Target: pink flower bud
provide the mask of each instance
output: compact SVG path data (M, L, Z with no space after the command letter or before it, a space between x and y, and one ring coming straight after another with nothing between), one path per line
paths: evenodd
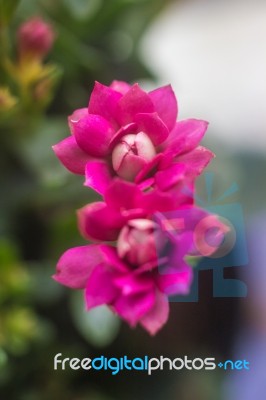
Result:
M18 31L17 36L19 52L20 57L24 59L27 58L34 58L41 59L48 53L52 46L54 41L54 32L51 26L38 17L35 17L30 19L21 25Z
M151 220L143 219L136 219L134 220L130 220L122 229L118 238L117 245L118 253L121 258L123 258L132 265L137 266L141 265L156 259L157 255L156 248L156 241L158 238L157 224Z
M135 177L146 164L153 159L156 154L156 151L153 144L148 135L143 132L139 132L138 134L129 134L124 136L114 149L112 155L112 161L113 167L117 174L122 178L131 181L133 181Z

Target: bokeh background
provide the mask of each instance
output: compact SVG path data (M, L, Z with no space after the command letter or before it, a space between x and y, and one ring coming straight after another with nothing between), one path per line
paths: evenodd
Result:
M264 0L181 0L177 1L155 0L0 0L1 21L0 26L0 141L0 398L11 400L144 400L148 399L199 400L264 400L266 389L266 264L266 192L265 183L266 161L266 4ZM85 243L77 231L75 210L95 199L96 195L82 185L83 178L71 175L61 166L51 150L51 145L68 135L67 117L75 109L86 105L95 80L108 84L114 79L138 82L148 89L171 82L178 98L180 118L201 118L211 122L204 142L217 156L207 170L214 174L211 202L223 195L232 184L238 184L238 190L225 199L226 204L240 204L244 215L246 244L249 256L248 265L238 265L237 248L231 265L226 265L225 277L244 280L248 288L248 297L213 298L212 270L199 271L199 302L172 302L169 323L153 338L139 328L132 330L103 307L86 314L82 294L62 287L51 279L58 258L66 249ZM142 356L189 357L214 357L222 361L228 358L250 360L251 371L172 371L164 370L149 376L142 372L121 372L113 377L109 371L93 372L67 370L53 371L53 358L58 352L67 357L128 356L133 358ZM15 66L18 55L16 33L21 23L37 14L52 25L56 35L54 46L38 71L27 70L27 81L6 63L7 54ZM205 181L203 176L198 183L198 193L201 199L207 199Z

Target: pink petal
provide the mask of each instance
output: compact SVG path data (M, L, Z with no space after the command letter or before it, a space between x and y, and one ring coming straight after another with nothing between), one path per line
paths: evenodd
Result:
M91 114L87 116L82 118L73 124L73 129L74 135L79 146L86 152L91 156L100 157L104 157L108 154L109 150L109 144L111 139L114 134L114 130L111 124L107 120L100 116Z
M105 200L109 206L116 209L120 211L124 209L128 210L136 208L139 208L139 199L141 195L141 191L139 189L135 184L128 182L122 180L117 178L111 184L107 190L105 194Z
M138 125L139 132L140 131L142 131L146 133L150 138L155 146L156 146L165 141L169 134L169 131L167 127L164 123L160 118L157 113L140 113L135 116L135 121Z
M78 223L79 229L82 235L87 239L110 241L116 240L119 232L125 221L119 212L115 211L110 208L103 202L96 202L88 205L78 210Z
M154 306L155 298L155 290L141 292L140 293L126 296L121 294L118 299L114 302L113 306L115 311L132 326L135 326L140 319Z
M165 169L169 167L173 164L173 160L175 159L175 156L172 154L164 152L165 153L159 153L163 155L162 156L159 163L158 169L161 170Z
M163 192L157 189L154 189L144 194L141 200L141 206L151 214L157 211L167 211L171 210L176 207L177 202L176 200L176 196L180 195L178 193L174 196L170 193Z
M166 272L160 271L160 268L159 268L157 280L157 284L160 291L168 295L176 295L180 294L184 295L188 294L190 289L193 277L193 272L191 267L181 261L183 265L177 265L170 269L166 270ZM180 271L177 270L180 269Z
M152 291L154 286L154 283L148 274L146 277L143 273L141 277L136 277L136 274L135 274L131 272L125 275L122 275L115 278L114 281L115 286L119 288L121 291L121 295L126 296L136 294L141 292L145 292Z
M181 206L192 206L194 203L194 198L195 186L194 177L193 179L189 177L188 178L178 183L173 187L169 189L166 193L168 193L173 197L175 204L175 208L177 208Z
M124 125L133 122L135 115L139 113L151 113L155 111L154 106L148 94L140 88L138 84L134 84L123 97L122 97L118 103L118 119L121 125Z
M149 162L145 165L143 169L139 172L135 179L135 183L139 183L146 178L148 178L150 173L156 168L164 156L162 153L159 153Z
M156 296L155 303L152 309L151 309L141 318L140 323L151 335L155 335L162 327L167 321L168 320L169 310L169 303L166 295L160 292L160 291L156 291Z
M159 189L164 191L175 185L179 182L185 178L186 165L180 163L176 163L174 164L168 168L160 171L156 173L155 178L155 182L157 185Z
M193 150L183 155L178 157L178 162L180 162L184 164L182 165L186 165L187 173L191 173L194 176L201 174L203 170L215 156L210 150L202 146L198 146Z
M192 119L187 119L189 120L178 121L173 129L170 133L167 139L163 144L164 150L165 148L165 153L169 153L176 155L180 155L190 151L194 149L199 143L203 137L206 131L208 126L208 122L200 120Z
M103 117L114 125L114 128L117 128L116 116L117 114L117 104L119 100L122 96L122 94L110 87L103 85L98 82L95 82L95 85L91 95L88 107L88 113L93 114L99 115Z
M86 164L85 173L86 179L84 185L89 187L93 189L98 192L98 193L103 195L111 183L113 178L112 174L113 174L111 169L108 164L104 161L90 161Z
M72 248L66 251L61 257L58 262L56 269L56 273L53 277L53 279L62 284L71 288L80 289L85 287L88 279L93 269L102 262L103 258L100 247L96 245L87 245L89 246L84 246Z
M139 184L138 185L138 186L141 191L145 191L147 189L151 188L154 184L155 180L154 177L150 177L152 178L149 178L143 181Z
M57 144L51 147L61 162L67 169L73 173L83 175L85 174L85 169L86 163L90 160L90 156L83 151L78 146L74 137L73 136L69 136Z
M86 108L82 108L74 111L68 118L68 124L72 135L73 133L74 135L73 128L73 123L77 122L80 119L88 115L88 109Z
M149 95L155 107L156 112L157 112L164 123L168 127L169 131L172 130L176 122L178 109L177 102L175 95L172 89L171 85L168 85L149 92Z
M111 269L107 266L103 265L100 265L94 269L91 274L89 278L86 286L85 295L86 306L87 310L89 310L94 307L105 304L111 304L115 299L118 293L118 291L112 282L113 277L113 273Z
M128 92L131 87L132 86L127 83L128 82L114 80L109 87L116 91L122 94L124 94Z
M100 245L100 249L103 256L106 264L112 267L112 269L116 271L117 272L124 274L128 273L128 267L120 258L117 253L116 247L115 247L108 245Z
M131 123L121 127L115 134L112 138L110 144L110 149L113 149L115 145L119 142L121 138L128 134L137 133L137 124L135 123Z

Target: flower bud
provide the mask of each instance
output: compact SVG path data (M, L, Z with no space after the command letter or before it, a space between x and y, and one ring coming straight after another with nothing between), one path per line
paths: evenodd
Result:
M116 172L120 177L129 181L133 181L136 176L140 171L147 163L147 162L151 161L156 154L156 152L153 144L149 137L144 132L140 132L137 134L129 134L124 136L114 149L112 155L112 161L113 167Z
M131 220L122 229L118 238L117 245L118 253L121 258L123 258L132 265L137 266L144 264L151 261L155 260L157 256L156 247L156 241L158 238L157 224L151 220L143 219L137 219Z
M19 55L21 59L43 59L52 47L54 40L54 32L51 26L40 18L36 17L30 19L20 26L17 35L18 45L19 51Z

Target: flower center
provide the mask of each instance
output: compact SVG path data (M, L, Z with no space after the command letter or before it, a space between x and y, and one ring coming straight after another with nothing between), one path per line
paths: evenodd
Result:
M121 140L115 147L112 154L112 165L118 176L129 181L133 181L136 176L145 165L150 161L151 161L156 154L156 151L153 144L151 140L147 134L143 132L140 132L136 134L128 134L124 136Z
M117 245L118 253L120 257L125 259L132 267L136 267L156 259L156 247L158 239L158 235L157 231L158 225L154 222L150 220L144 219L136 219L134 220L130 220L122 229L118 238Z

